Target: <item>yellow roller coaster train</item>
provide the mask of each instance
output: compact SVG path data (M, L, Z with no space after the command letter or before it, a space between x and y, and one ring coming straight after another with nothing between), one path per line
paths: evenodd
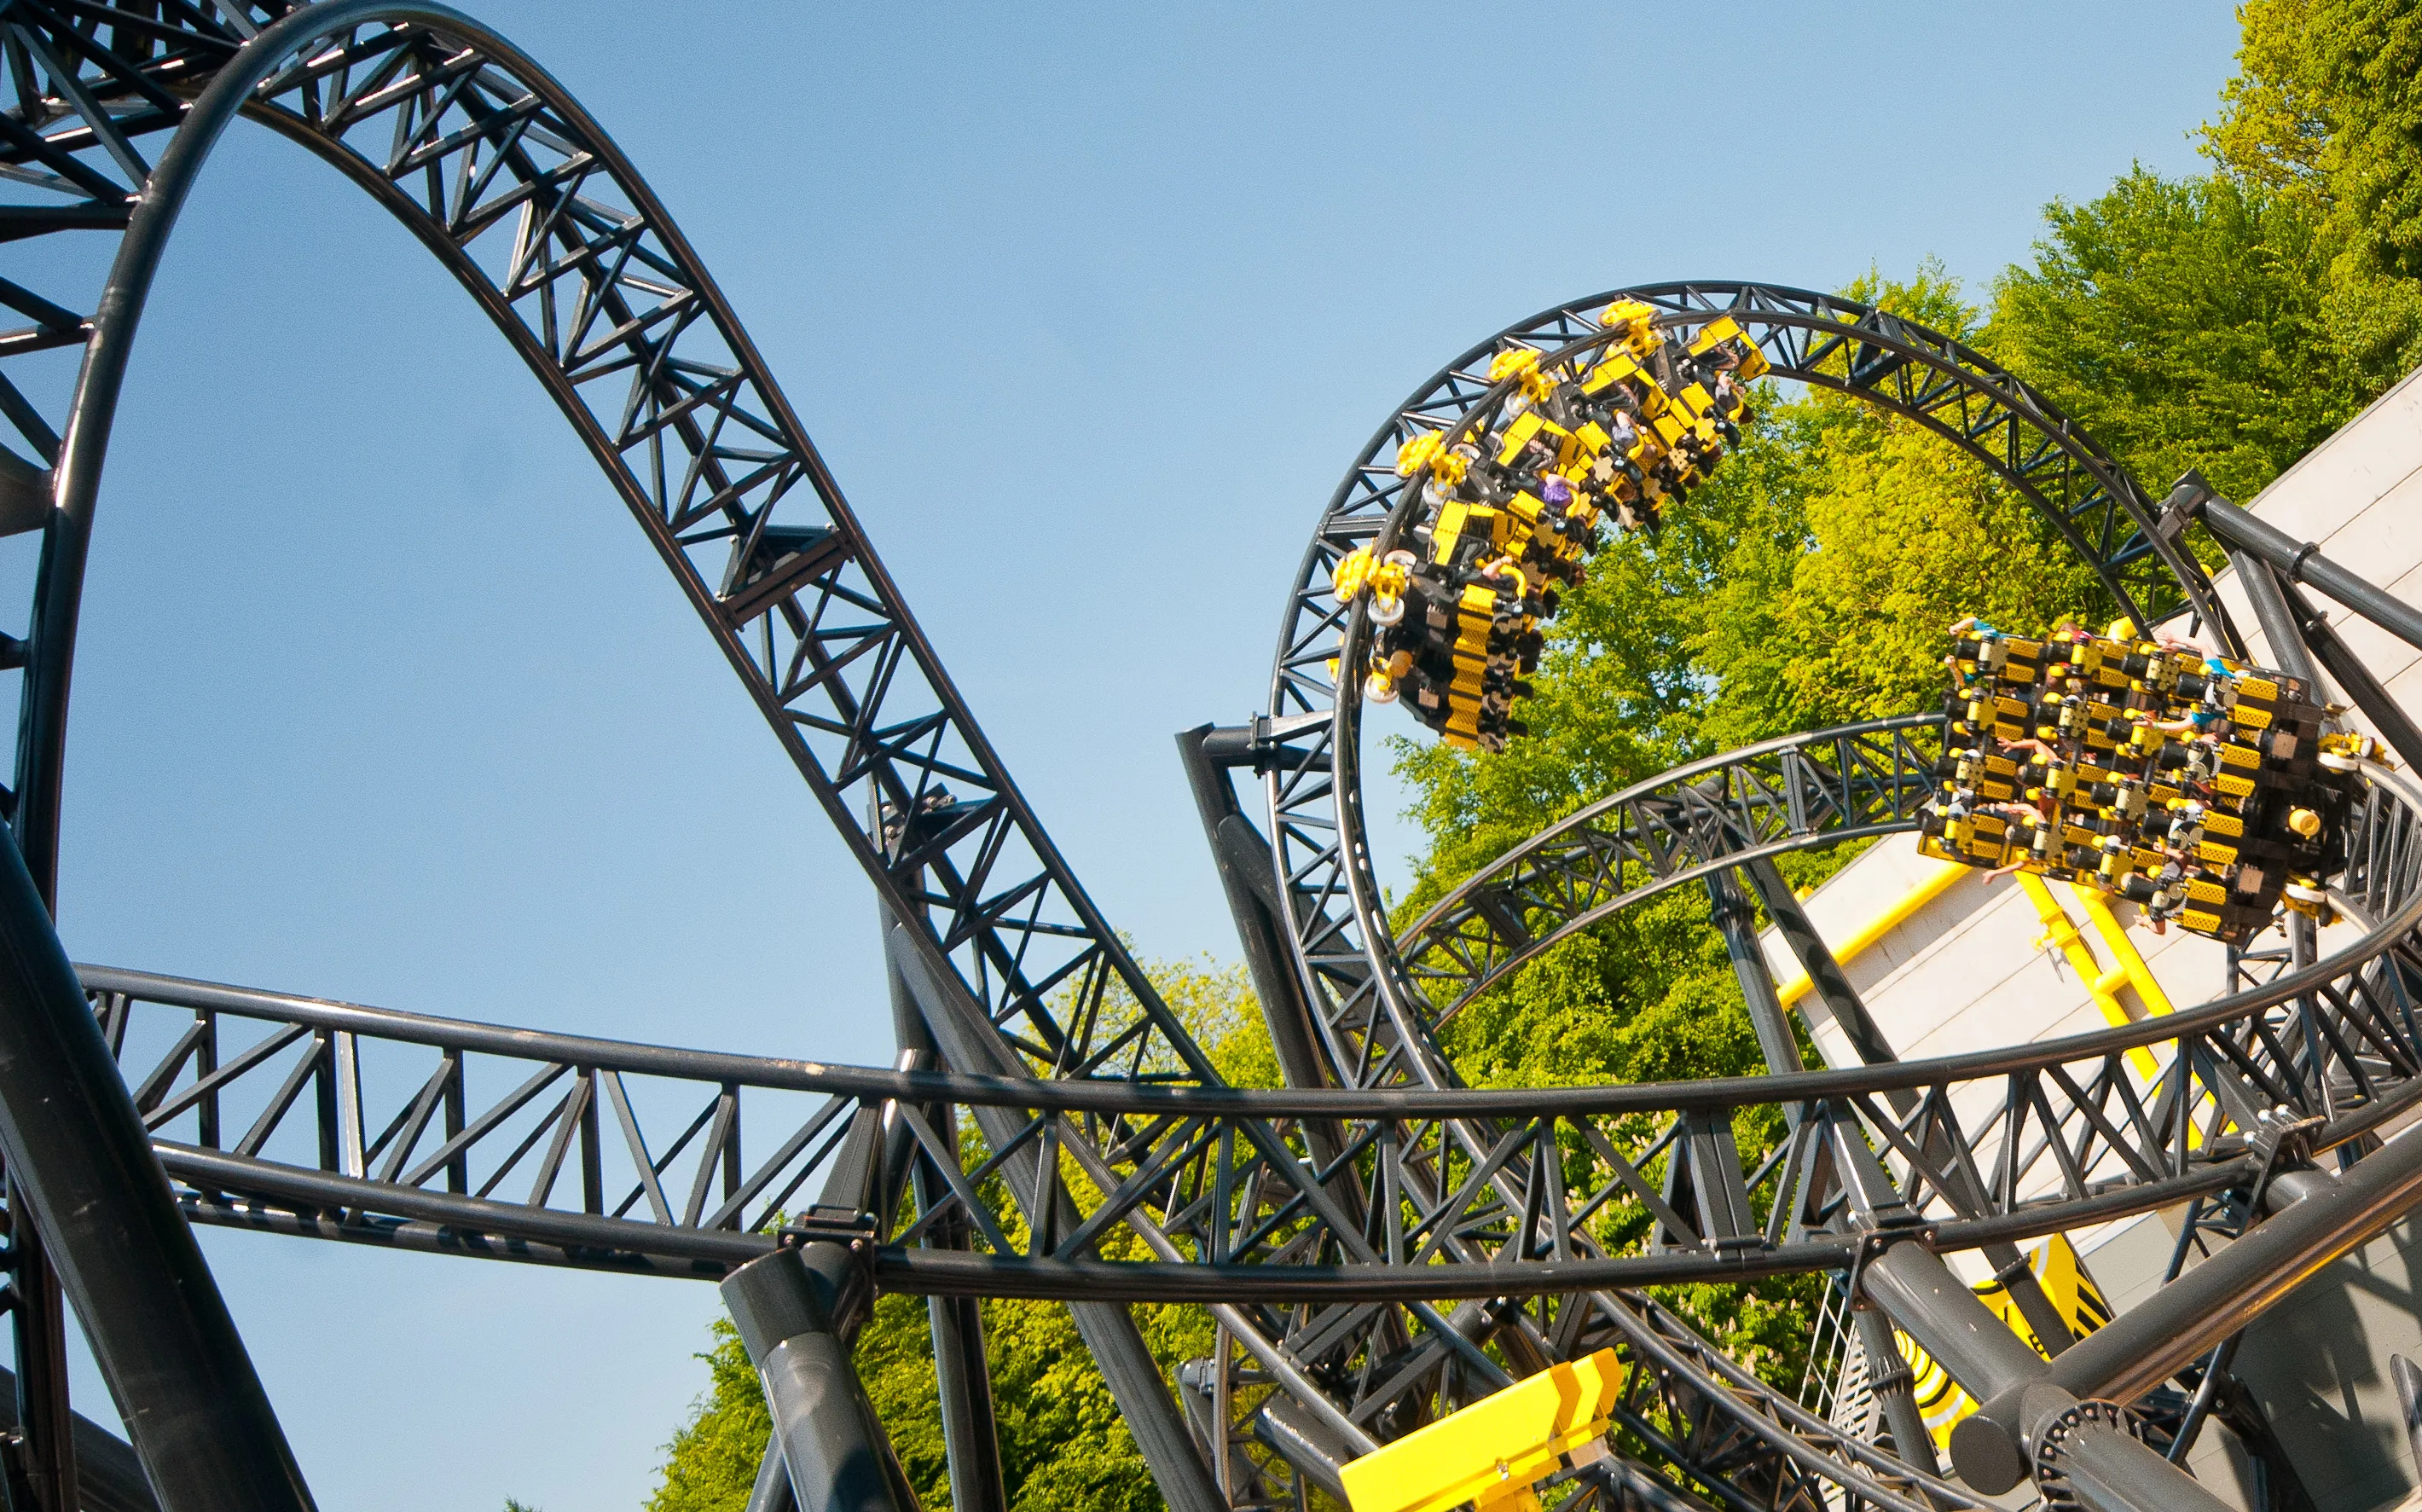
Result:
M1626 299L1601 314L1611 339L1552 370L1537 349L1513 348L1495 357L1488 376L1511 390L1486 427L1470 434L1426 432L1400 446L1394 465L1426 506L1411 535L1421 550L1394 550L1378 559L1367 545L1340 560L1331 582L1341 604L1368 591L1376 635L1362 690L1374 702L1403 701L1418 719L1455 746L1494 750L1528 729L1511 714L1514 701L1526 696L1545 641L1539 624L1556 613L1560 591L1581 582L1601 518L1611 516L1620 528L1657 530L1664 506L1684 499L1737 440L1750 413L1743 386L1768 371L1768 361L1730 316L1712 322L1682 351L1667 341L1648 306Z
M2266 927L2282 906L2327 923L2331 912L2323 880L2343 866L2343 828L2355 788L2352 762L2380 756L2369 738L2330 731L2333 715L2298 678L2206 654L2178 641L2142 639L2124 620L2105 638L2068 626L2040 640L2007 635L1971 618L1952 626L1945 751L1937 771L1942 786L1921 820L1920 850L1946 860L2066 880L2138 903L2157 932L2173 921L2194 933L2235 943Z

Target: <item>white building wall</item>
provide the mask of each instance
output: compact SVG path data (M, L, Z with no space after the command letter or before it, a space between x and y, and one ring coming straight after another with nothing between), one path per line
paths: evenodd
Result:
M2395 1506L2420 1481L2387 1371L2392 1351L2422 1361L2422 1225L2405 1224L2320 1275L2250 1329L2237 1368L2273 1422L2322 1512L2371 1512ZM2108 1020L2068 962L2044 945L2045 924L2015 879L1988 887L1972 873L1844 965L1897 1054L1918 1060L2030 1042L2101 1028ZM2422 605L2422 373L2413 374L2296 465L2247 506L2261 518L2408 600ZM1909 837L1880 841L1807 898L1809 917L1831 942L1849 939L1943 864L1919 856ZM2110 1301L2122 1309L2155 1289L2171 1253L2178 1214L2156 1214L2071 1236ZM2164 937L2133 926L2129 934L2172 1004L2206 1002L2224 987L2225 953L2218 943L2173 930ZM2422 653L2340 611L2331 621L2406 708L2422 718ZM1844 1036L1811 997L1799 1003L1829 1064L1856 1063ZM2224 1494L2231 1488L2234 1444L2211 1433L2196 1457L2198 1475ZM2215 586L2261 660L2260 629L2233 574L2222 573ZM2052 890L2103 967L2116 964L2074 899L2058 884ZM1799 974L1786 945L1770 930L1763 942L1779 981ZM2127 1017L2143 1017L2147 1005L2127 989L2115 994Z

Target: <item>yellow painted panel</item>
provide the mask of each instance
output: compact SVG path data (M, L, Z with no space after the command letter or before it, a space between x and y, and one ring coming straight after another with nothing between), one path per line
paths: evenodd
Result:
M1441 1512L1467 1501L1488 1504L1516 1498L1559 1468L1562 1455L1605 1435L1625 1371L1611 1348L1578 1362L1552 1366L1345 1466L1341 1474L1353 1512Z

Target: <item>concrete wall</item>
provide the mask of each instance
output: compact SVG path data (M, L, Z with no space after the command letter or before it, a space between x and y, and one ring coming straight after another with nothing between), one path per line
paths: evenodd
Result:
M2281 1436L2321 1512L2370 1512L2395 1506L2420 1481L2387 1371L2390 1352L2422 1360L2422 1321L2414 1292L2422 1276L2422 1226L2408 1222L2316 1277L2249 1330L2237 1367ZM2070 965L2042 944L2047 926L2014 880L1986 888L1979 873L1962 879L1845 967L1897 1054L1912 1060L2047 1039L2102 1027L2108 1020ZM2262 518L2407 599L2422 604L2422 372L2397 386L2247 505ZM1918 856L1911 838L1880 841L1807 899L1808 913L1828 940L1847 940L1942 864ZM2071 1235L2110 1302L2123 1309L2159 1286L2180 1217L2172 1212ZM2129 933L2173 1005L2205 1002L2223 988L2226 959L2219 944L2174 930L2162 937L2138 925ZM2422 653L2341 611L2331 620L2407 709L2422 716ZM2196 1473L2216 1490L2247 1502L2243 1455L2225 1433L2208 1433L2195 1458ZM1811 998L1801 1003L1829 1064L1852 1063L1845 1038ZM2216 587L2261 659L2260 630L2233 575L2223 573ZM2116 964L2074 899L2052 888L2104 968ZM1781 939L1769 931L1763 943L1780 981L1799 969ZM2133 990L2118 991L2118 1010L2132 1020L2148 1010ZM2323 953L2349 934L2344 925L2324 935Z

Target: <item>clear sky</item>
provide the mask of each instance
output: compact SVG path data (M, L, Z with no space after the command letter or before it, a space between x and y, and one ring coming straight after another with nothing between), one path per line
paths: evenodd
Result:
M1978 291L2036 236L2044 201L2092 196L2131 162L2184 172L2235 46L2228 6L2190 4L965 8L489 0L476 8L569 83L652 179L743 315L997 746L1106 912L1151 955L1235 951L1170 741L1179 728L1247 716L1263 691L1284 592L1322 501L1388 408L1449 355L1534 308L1620 283L1742 276L1821 289L1937 256ZM453 1015L690 1045L875 1063L889 1059L872 901L703 630L536 386L466 299L384 213L293 147L241 125L202 181L144 326L100 513L76 690L60 921L78 958ZM701 1368L714 1289L205 1233L205 1243L323 1507L495 1509L509 1493L555 1512L636 1508ZM108 1411L87 1369L82 1406Z

